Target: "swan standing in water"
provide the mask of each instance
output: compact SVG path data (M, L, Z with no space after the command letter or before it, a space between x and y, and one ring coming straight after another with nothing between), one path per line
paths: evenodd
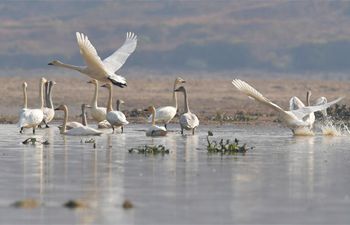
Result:
M177 85L187 82L185 80L180 77L177 77L175 80L172 92L173 94L173 106L169 106L161 107L157 108L155 114L155 121L158 122L164 123L164 127L167 128L167 124L174 118L177 112L178 106L177 97L177 93L174 91L177 87ZM153 117L151 114L148 119L148 122L151 122Z
M32 128L33 130L33 134L35 134L35 129L42 121L44 117L43 110L44 107L43 102L44 102L43 97L43 86L45 82L45 78L41 78L40 83L39 92L40 92L39 96L41 101L41 108L39 109L28 109L27 106L27 83L25 82L23 83L22 88L23 88L24 104L23 108L20 110L19 114L19 118L18 127L20 127L20 133L23 133L24 128Z
M306 106L304 104L298 97L294 96L290 99L290 111L297 110ZM311 130L312 130L315 120L315 116L314 111L307 116L304 118L303 119L305 122L309 124L309 125L305 127L307 127ZM307 91L306 98L306 102L307 106L311 106L310 102L311 92L312 91Z
M43 110L44 116L43 122L46 126L46 128L49 128L48 123L51 122L54 117L55 113L55 112L52 99L52 90L53 86L57 83L54 81L49 81L45 83L45 91L46 107L45 106Z
M113 134L115 130L115 127L121 127L122 134L123 132L123 126L128 124L129 122L127 121L125 116L123 112L119 111L118 109L115 111L113 111L112 104L112 87L110 83L107 83L103 85L100 87L104 87L108 89L109 90L109 94L107 108L107 113L106 118L107 120L110 124L113 130ZM116 106L119 108L120 103Z
M192 133L194 136L195 130L199 125L199 121L196 115L190 112L187 94L186 89L182 86L175 90L175 92L183 92L184 96L184 100L185 108L184 112L180 117L179 121L181 128L181 134L183 134L183 130L192 130Z
M111 55L102 61L97 52L94 46L92 45L87 36L82 33L76 32L76 36L80 51L81 54L86 64L85 67L66 64L61 62L57 60L52 61L47 65L52 65L72 69L89 76L90 77L105 83L107 82L111 82L115 85L121 87L127 86L125 78L121 76L116 74L116 73L123 65L131 53L135 51L137 44L137 37L134 33L128 32L124 44L116 51Z
M151 136L153 137L158 136L166 136L167 132L166 128L161 126L157 126L155 123L156 110L155 110L154 106L149 106L148 108L143 111L146 111L151 112L152 124L150 128L146 131L146 136Z
M295 133L295 130L299 128L304 128L309 126L309 123L303 120L305 118L311 113L323 110L340 101L342 97L335 100L329 103L317 106L305 106L300 108L296 110L286 111L265 97L259 92L251 86L245 82L238 79L233 79L232 83L237 89L245 94L250 97L267 106L271 108L277 112L282 122Z
M81 126L67 130L66 127L67 122L68 118L68 109L66 105L61 105L54 110L63 110L64 112L64 119L62 129L60 129L60 133L62 134L74 136L81 136L98 135L102 134L102 132L90 127L86 126ZM85 108L85 104L83 107L82 105L83 115L83 119L84 121ZM85 123L86 121L86 116L85 118Z

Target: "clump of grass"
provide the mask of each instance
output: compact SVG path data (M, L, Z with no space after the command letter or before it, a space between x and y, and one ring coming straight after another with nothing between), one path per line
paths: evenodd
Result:
M67 208L73 209L80 208L88 208L88 207L87 203L84 202L80 200L70 200L66 202L63 206Z
M248 151L249 149L253 149L253 147L248 147L246 143L242 145L239 145L239 140L235 138L233 143L228 138L227 140L221 139L219 140L221 141L211 140L210 141L209 137L214 135L212 131L208 131L207 140L207 149L208 153L219 153L223 155L227 155L239 153L244 153Z
M49 145L50 143L49 144L48 140L42 141L38 140L37 138L31 137L29 138L28 138L21 143L24 144L30 144L35 145L37 143L45 145Z
M34 199L25 199L23 200L17 201L12 204L12 206L16 208L20 208L31 209L36 208L40 206L40 202Z
M93 138L89 138L91 139L87 139L83 141L81 138L80 144L81 143L89 143L93 144L93 148L96 148L96 140Z
M216 112L216 115L210 118L210 119L214 121L225 122L245 122L257 120L259 116L261 116L262 115L257 113L255 114L250 114L239 111L241 112L237 112L234 116L228 115L224 112Z
M123 202L122 207L125 209L130 209L134 207L133 203L129 200L127 199Z
M144 145L139 147L128 149L129 153L133 153L135 152L139 154L145 154L145 155L149 154L156 155L160 154L164 155L165 154L169 154L170 152L171 151L164 146L162 145Z

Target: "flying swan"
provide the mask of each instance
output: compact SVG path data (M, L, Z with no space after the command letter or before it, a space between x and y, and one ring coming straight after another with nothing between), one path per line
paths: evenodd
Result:
M134 33L128 32L126 35L126 39L123 45L111 55L102 61L97 52L94 46L92 45L87 36L82 33L76 32L76 36L80 51L81 54L86 64L86 67L72 65L63 63L57 60L52 61L47 65L52 65L60 67L63 67L75 70L88 76L104 83L108 82L112 82L113 84L122 88L127 85L125 78L115 73L123 66L130 54L134 52L136 48L137 44L137 37Z
M232 83L238 90L242 92L248 96L269 107L277 111L282 122L295 133L295 130L299 128L309 127L310 123L306 120L310 114L314 112L323 110L338 102L343 99L343 96L331 102L322 105L316 106L303 106L298 109L294 110L286 111L265 97L259 92L247 83L243 81L238 79L233 79Z

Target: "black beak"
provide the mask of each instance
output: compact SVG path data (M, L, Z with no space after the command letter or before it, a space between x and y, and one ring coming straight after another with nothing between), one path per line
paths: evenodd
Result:
M48 63L48 65L53 65L53 63Z
M147 109L142 110L146 112L149 110Z
M61 110L59 108L55 108L54 110Z

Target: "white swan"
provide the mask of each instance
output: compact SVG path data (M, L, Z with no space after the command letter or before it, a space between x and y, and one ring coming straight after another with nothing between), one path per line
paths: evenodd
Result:
M152 124L146 132L146 136L153 136L151 137L160 136L166 136L167 132L166 128L162 126L157 126L155 123L155 119L156 111L154 107L155 106L149 106L148 108L143 111L146 111L151 112Z
M155 121L158 122L164 123L164 127L167 128L167 124L174 118L177 112L178 105L177 100L177 94L174 90L176 89L178 84L185 83L186 81L180 77L177 77L174 82L174 85L172 90L173 96L173 106L169 106L161 107L157 108L155 114ZM151 114L148 119L148 122L151 122L153 118Z
M47 81L49 82L45 82L45 90L46 106L43 110L44 116L43 122L46 126L46 128L49 128L48 123L51 122L54 117L55 113L55 112L52 100L52 90L53 86L57 83L54 81Z
M93 84L95 87L94 91L94 95L90 105L91 105L91 110L90 108L91 114L92 118L98 122L100 122L107 119L106 118L107 111L106 107L98 107L97 101L98 97L98 81L95 79L93 79L87 82L88 83Z
M68 118L68 109L66 105L61 105L54 110L63 110L64 112L64 119L62 129L60 129L60 133L65 135L78 136L100 135L102 132L90 127L86 126L81 126L67 130L66 127L67 122ZM84 118L84 113L83 116Z
M181 134L183 134L183 130L192 130L192 133L194 136L195 130L199 125L199 121L198 118L195 114L190 112L189 106L187 94L186 89L182 86L175 90L175 92L183 92L184 96L184 100L185 108L184 112L180 117L179 121L181 128Z
M44 117L43 110L43 86L45 82L45 78L41 78L39 92L40 92L39 96L41 101L41 108L39 109L28 109L27 106L27 83L25 82L23 83L22 88L23 88L24 104L23 108L20 110L19 114L19 118L18 127L20 127L20 133L23 133L24 128L32 128L33 130L33 134L35 134L35 129L42 121Z
M117 111L113 111L112 104L112 87L110 83L107 83L103 85L100 87L105 87L109 90L109 94L107 108L107 113L106 118L109 123L110 123L114 134L115 128L116 127L121 127L122 134L123 132L123 126L128 124L129 122L127 121L125 116L124 113L118 110ZM117 107L119 108L119 104Z
M316 105L322 105L327 103L327 98L325 97L321 97L316 100ZM327 109L323 109L325 110L321 110L321 112L324 118L326 118L328 116Z
M77 41L79 46L80 52L87 66L84 67L65 64L57 60L52 61L47 65L52 65L71 69L87 75L92 78L98 80L102 82L111 82L115 85L122 87L127 86L125 78L119 75L115 74L122 66L130 55L136 49L137 43L137 36L133 33L128 32L126 35L126 39L123 45L116 51L111 55L103 60L99 57L95 48L88 39L89 38L82 33L76 32Z
M294 96L290 99L290 111L297 110L306 106L304 104L298 97ZM310 125L306 126L311 130L313 127L315 120L315 115L313 112L311 113L303 119L303 120ZM306 102L307 106L311 106L310 102L311 92L312 91L307 91L306 98Z
M329 103L323 105L317 106L308 106L302 107L296 110L286 111L277 105L272 102L251 86L244 81L237 79L233 79L232 83L238 90L242 92L248 96L269 107L275 110L278 114L281 120L287 127L291 129L294 133L295 129L300 128L308 127L309 124L303 120L306 117L311 113L325 109L338 102L342 99L342 97L335 100Z

